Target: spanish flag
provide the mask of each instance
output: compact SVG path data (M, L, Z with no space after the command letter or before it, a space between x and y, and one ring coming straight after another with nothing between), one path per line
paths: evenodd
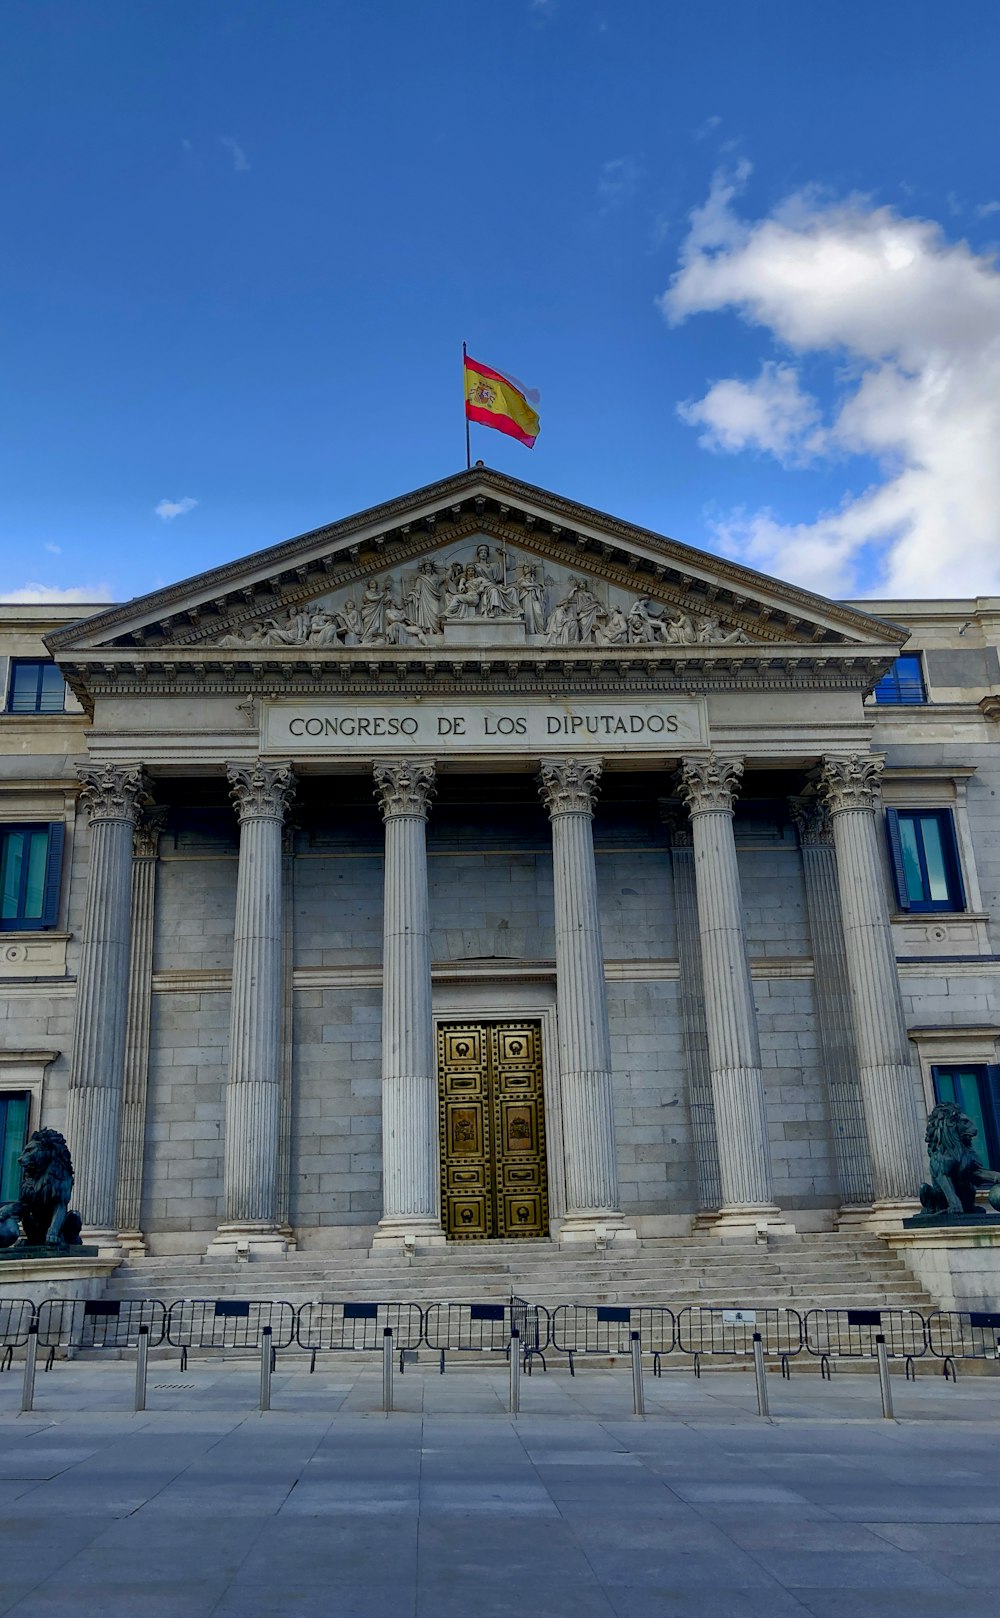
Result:
M467 419L487 427L494 428L516 439L527 447L532 448L539 431L539 418L528 399L538 400L538 393L530 392L512 378L472 359L463 353L465 389L465 411Z

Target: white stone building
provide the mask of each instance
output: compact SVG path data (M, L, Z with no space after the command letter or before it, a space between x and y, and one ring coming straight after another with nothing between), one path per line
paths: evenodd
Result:
M567 1241L771 1227L804 1231L897 1226L923 1177L922 1118L935 1097L958 1097L980 1125L983 1153L1000 1169L1000 600L842 603L827 600L480 467L122 606L0 608L0 1084L2 1196L10 1196L23 1134L41 1122L66 1130L77 1168L76 1204L102 1245L169 1255L295 1243L305 1249L556 1235Z

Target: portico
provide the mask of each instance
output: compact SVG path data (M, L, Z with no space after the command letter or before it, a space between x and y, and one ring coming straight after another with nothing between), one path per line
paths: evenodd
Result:
M550 1230L562 1242L626 1241L644 1231L830 1228L843 1204L875 1222L896 1219L919 1183L918 1079L909 1054L878 839L879 765L862 696L905 636L895 627L479 470L57 634L52 648L92 711L83 803L93 841L81 943L81 994L68 1094L71 1144L88 1159L83 1216L105 1244L117 1240L118 1208L133 1209L121 1235L175 1251L231 1251L330 1241L419 1246L444 1242L437 1027L442 1020L529 1021L537 1033ZM820 960L848 985L836 1106L855 1105L864 1129L855 1154L829 1126L835 1102L816 1039ZM796 825L807 812L833 838L836 880L821 883ZM134 825L155 804L157 840L138 871ZM768 885L784 896L787 940L770 920ZM136 1176L134 1121L142 1118L144 1170ZM145 1067L128 1033L145 1027ZM132 1129L127 1163L120 1153L123 1117ZM857 1200L869 1172L874 1204Z

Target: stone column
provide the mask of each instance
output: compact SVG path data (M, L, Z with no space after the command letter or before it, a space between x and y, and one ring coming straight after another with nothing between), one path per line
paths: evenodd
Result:
M554 758L541 760L540 792L552 825L558 1029L562 1117L566 1184L566 1213L559 1232L561 1241L595 1241L606 1229L616 1231L618 1238L635 1237L635 1231L625 1225L620 1212L615 1143L609 1027L593 841L592 821L602 768L601 761L582 758Z
M439 1244L446 1240L441 1222L438 1143L438 1104L432 1000L429 902L426 851L426 819L435 788L435 764L429 759L400 759L374 764L375 792L381 806L385 827L383 936L382 1085L383 1210L373 1245L398 1246L404 1241Z
M137 818L134 831L131 900L131 936L121 1144L119 1165L117 1217L119 1242L130 1253L145 1254L146 1246L141 1227L141 1204L143 1177L149 1055L155 883L159 839L168 810L160 806L145 809Z
M133 836L138 807L148 794L141 766L86 765L78 770L84 786L80 800L91 827L90 859L77 992L72 1064L67 1105L67 1136L74 1163L75 1184L72 1202L83 1220L85 1239L118 1253L117 1188L125 1065L130 937Z
M871 1171L854 1040L842 920L831 821L824 804L814 794L790 798L790 812L799 837L814 967L814 991L820 1063L825 1076L842 1199L841 1222L852 1219L861 1208L869 1212L872 1198Z
M917 1100L917 1080L913 1070L890 924L876 819L883 759L865 754L824 758L817 785L832 817L855 1044L875 1198L873 1224L893 1227L912 1207L925 1168Z
M708 1048L691 822L682 805L670 800L660 800L661 815L669 834L680 979L680 1005L688 1075L688 1102L697 1166L698 1210L693 1223L694 1230L711 1229L721 1204L717 1137Z
M788 1228L773 1200L767 1123L756 1012L743 925L742 900L733 827L733 806L743 773L743 761L712 756L683 760L678 786L691 817L711 1084L714 1102L721 1195L720 1213L712 1228L717 1231L752 1229L762 1225Z
M283 1018L282 948L283 936L282 834L285 812L296 785L290 764L257 762L228 765L227 774L240 825L240 833L230 1019L230 1052L225 1111L224 1166L224 1216L210 1250L216 1252L241 1246L283 1251L287 1245L281 1230L278 1198Z

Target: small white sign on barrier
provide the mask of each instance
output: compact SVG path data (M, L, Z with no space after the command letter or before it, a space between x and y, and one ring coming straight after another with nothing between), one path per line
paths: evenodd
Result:
M724 1325L733 1325L756 1326L756 1311L748 1309L723 1309L722 1314Z

